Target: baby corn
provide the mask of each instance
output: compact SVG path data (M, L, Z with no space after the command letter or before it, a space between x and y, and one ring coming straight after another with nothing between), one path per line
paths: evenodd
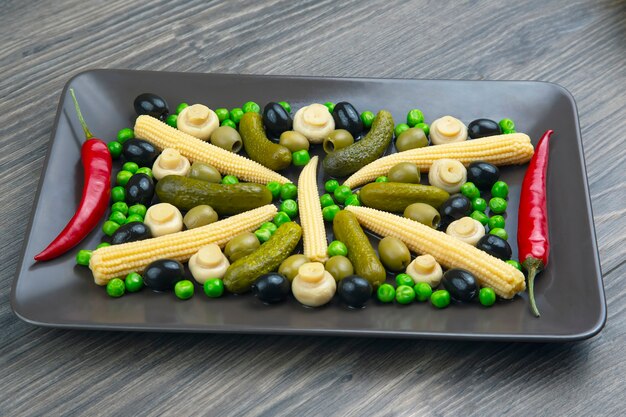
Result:
M301 171L298 182L298 199L300 214L300 219L303 231L304 255L312 262L325 262L327 259L327 244L326 235L317 185L317 174L318 156L314 156L309 162Z

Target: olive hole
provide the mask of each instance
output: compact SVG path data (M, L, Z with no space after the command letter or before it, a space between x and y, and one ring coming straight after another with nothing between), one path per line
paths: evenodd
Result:
M236 140L238 141L233 142L232 147L232 152L237 153L241 150L242 146L242 141L240 140Z
M323 146L326 153L330 153L334 151L335 150L335 146L333 141L329 139L327 139L326 141L325 139Z
M441 220L441 218L439 214L437 214L433 217L432 222L432 227L436 229L439 227Z

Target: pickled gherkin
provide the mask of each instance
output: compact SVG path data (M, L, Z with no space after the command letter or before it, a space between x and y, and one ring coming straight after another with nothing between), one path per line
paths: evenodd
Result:
M244 148L249 157L253 160L272 170L276 171L284 169L290 166L292 159L292 155L289 149L283 145L277 144L269 140L266 135L263 126L263 120L260 114L253 112L249 112L244 114L239 123L239 130L243 143Z
M366 185L361 188L359 195L362 205L380 210L401 213L410 205L414 203L425 203L437 208L449 198L449 193L437 187L417 184L386 182L375 182Z

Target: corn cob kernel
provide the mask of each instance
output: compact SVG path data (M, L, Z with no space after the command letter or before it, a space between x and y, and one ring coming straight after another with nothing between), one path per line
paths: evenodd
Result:
M491 287L499 296L509 299L519 292L525 290L525 282L523 273L511 265L453 237L430 228L415 221L389 213L365 207L348 206L344 209L355 214L359 222L365 227L382 236L393 236L403 241L409 249L419 254L430 254L443 266L450 268L462 268L472 273L476 278L481 286Z
M312 262L325 262L327 259L327 243L325 230L317 184L317 172L318 156L314 156L309 162L301 171L298 182L298 200L300 212L300 220L302 225L303 233L304 255Z
M203 246L214 243L222 247L233 237L241 233L251 231L258 227L262 223L271 219L277 211L275 205L266 205L225 219L208 225L155 238L104 247L93 251L89 266L93 274L95 283L99 285L105 285L113 278L127 275L132 272L141 272L152 262L159 259L173 259L184 263Z
M287 178L249 159L223 149L178 130L152 117L145 115L141 115L136 119L134 133L137 138L148 141L161 150L167 148L174 148L183 156L191 160L206 163L215 167L220 173L233 175L245 181L254 182L264 184L274 181L284 184L290 182Z
M493 136L461 142L430 146L395 153L379 159L365 166L348 178L343 184L353 188L373 180L380 176L387 175L390 169L398 163L407 162L416 164L422 172L427 172L434 161L444 158L458 160L466 166L475 161L485 161L499 166L506 165L522 164L529 161L534 152L529 136L523 133L515 133Z

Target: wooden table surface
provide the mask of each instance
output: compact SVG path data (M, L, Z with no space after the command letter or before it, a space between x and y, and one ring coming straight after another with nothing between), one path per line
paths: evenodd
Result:
M0 51L0 208L0 415L263 415L356 415L617 415L626 408L623 380L626 370L626 321L625 242L625 175L626 2L620 1L467 1L463 2L353 1L321 0L313 1L219 2L195 1L3 1L0 28L4 46ZM526 344L332 338L69 331L38 328L20 321L10 310L10 288L40 175L61 88L72 75L89 68L118 68L225 73L463 79L511 79L552 81L569 89L577 100L608 307L608 324L598 336L583 342L567 344Z

